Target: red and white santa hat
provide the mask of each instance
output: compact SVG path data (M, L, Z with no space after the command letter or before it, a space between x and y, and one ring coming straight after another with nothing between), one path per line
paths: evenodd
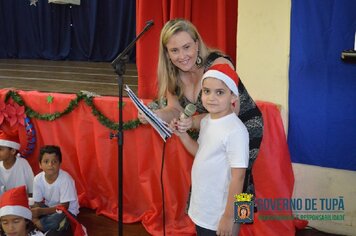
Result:
M19 150L20 148L20 143L18 135L5 133L3 130L0 130L0 146L13 148L14 149Z
M32 213L29 207L28 201L28 197L26 192L26 188L25 186L21 186L9 190L7 191L1 196L0 201L0 217L8 215L14 215L23 217L27 219L32 220Z
M205 79L209 77L213 78L218 79L224 82L226 85L234 94L238 96L238 88L239 78L236 72L227 64L217 64L212 66L205 72L201 81L202 84L204 80Z

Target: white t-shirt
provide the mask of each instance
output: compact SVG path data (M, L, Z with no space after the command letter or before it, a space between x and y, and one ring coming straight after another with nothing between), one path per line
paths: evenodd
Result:
M218 226L219 221L225 209L227 201L229 186L231 178L231 168L247 168L249 161L249 138L247 129L238 117L233 113L218 119L213 119L208 115L202 119L200 127L201 127L198 140L199 147L193 163L191 176L192 180L192 188L190 204L188 213L193 222L201 227L216 231Z
M33 232L28 234L28 236L43 236L47 234L44 234L40 231L36 230Z
M79 212L79 206L77 193L74 180L66 171L60 170L57 178L54 183L50 184L46 181L45 177L45 173L43 171L34 177L34 181L33 198L35 202L41 202L45 199L45 206L52 207L60 204L61 203L69 202L69 206L68 211L72 213L75 217Z
M21 157L16 157L16 160L13 166L9 169L5 169L4 164L3 166L3 161L0 161L0 175L1 181L5 189L4 190L6 191L19 186L25 185L28 193L32 193L33 191L33 185L34 175L31 167L27 161L27 160Z

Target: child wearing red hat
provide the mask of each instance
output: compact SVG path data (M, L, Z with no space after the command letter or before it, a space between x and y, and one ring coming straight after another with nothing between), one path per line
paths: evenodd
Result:
M20 186L7 191L1 196L0 201L0 236L8 236L12 235L21 236L30 236L28 235L37 236L41 236L44 234L37 230L35 226L32 222L32 214L29 208L28 199L25 186Z
M239 231L239 224L234 223L234 195L242 192L246 169L249 163L249 135L246 127L234 112L233 108L238 100L238 87L239 79L235 71L227 64L216 64L209 68L202 77L202 100L203 106L210 113L201 120L199 137L196 143L186 132L180 132L181 128L179 126L175 133L179 136L183 144L190 153L195 156L191 174L192 182L192 189L188 214L196 226L197 235L236 235ZM170 126L174 127L177 123L173 121Z
M13 188L24 185L26 186L27 193L31 196L33 191L33 183L34 175L32 169L27 160L17 155L20 148L20 144L18 134L10 134L6 133L2 130L0 130L0 191L0 195L4 192Z

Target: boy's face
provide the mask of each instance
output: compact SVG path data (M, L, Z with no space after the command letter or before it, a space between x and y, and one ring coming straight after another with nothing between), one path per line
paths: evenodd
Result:
M203 106L207 109L210 114L212 119L217 119L232 113L233 112L233 108L232 104L237 101L237 96L233 94L223 81L213 78L207 78L203 80L202 89L202 100Z
M1 218L1 225L3 229L3 230L6 234L7 235L22 236L26 236L27 235L26 230L26 222L25 218L19 216L13 215L7 215L2 217Z
M39 165L40 165L40 168L44 171L47 176L54 176L58 175L60 167L60 163L56 155L57 154L51 153L53 154L45 153L44 153L41 161Z
M14 158L16 155L16 150L8 147L0 146L0 161L5 161L9 159L10 158Z

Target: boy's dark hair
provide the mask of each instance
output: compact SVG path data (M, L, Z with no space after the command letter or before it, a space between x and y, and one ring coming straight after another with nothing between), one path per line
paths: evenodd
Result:
M61 152L60 147L53 145L47 145L43 146L40 150L39 160L40 164L43 158L43 156L45 153L50 154L55 154L57 157L59 162L61 163L62 161L62 156Z

